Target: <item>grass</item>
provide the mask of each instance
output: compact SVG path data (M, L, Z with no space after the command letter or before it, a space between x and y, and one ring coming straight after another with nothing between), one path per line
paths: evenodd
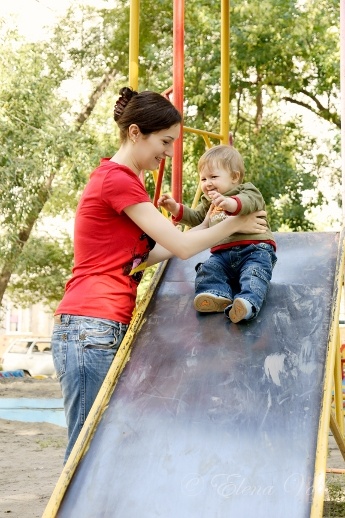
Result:
M324 503L323 518L345 518L345 475L332 475L327 477L326 481L326 485L328 494L328 499Z
M48 447L59 448L65 448L66 446L66 440L63 438L56 438L46 437L45 439L39 440L35 442L39 445L41 449L50 448Z

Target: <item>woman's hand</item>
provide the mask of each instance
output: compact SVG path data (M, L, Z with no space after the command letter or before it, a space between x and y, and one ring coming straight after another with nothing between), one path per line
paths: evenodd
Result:
M268 214L264 210L258 211L247 215L233 216L227 218L234 221L236 219L238 224L238 228L237 232L248 234L261 234L267 232L267 223L265 219Z

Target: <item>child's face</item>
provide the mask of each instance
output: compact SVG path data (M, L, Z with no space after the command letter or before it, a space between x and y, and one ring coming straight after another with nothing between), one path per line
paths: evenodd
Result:
M207 198L211 198L208 193L212 191L217 193L223 194L228 191L235 187L239 182L239 174L235 172L233 173L226 170L218 167L214 167L211 169L204 167L200 174L200 179L202 192L206 195Z

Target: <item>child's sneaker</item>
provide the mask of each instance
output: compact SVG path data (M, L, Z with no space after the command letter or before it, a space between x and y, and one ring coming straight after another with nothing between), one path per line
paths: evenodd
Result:
M230 319L233 323L237 323L242 320L246 320L250 319L253 315L253 310L252 306L248 300L241 298L236 298L230 310L228 315Z
M223 312L225 308L231 304L232 300L224 297L215 295L216 294L205 292L207 293L201 293L197 295L194 300L194 306L197 311L202 312Z

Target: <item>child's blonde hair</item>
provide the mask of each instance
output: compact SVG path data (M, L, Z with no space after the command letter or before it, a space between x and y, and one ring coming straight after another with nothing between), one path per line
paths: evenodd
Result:
M229 171L229 173L237 172L240 174L239 183L242 183L245 173L245 169L243 159L239 152L234 147L226 145L217 145L207 150L200 158L198 164L199 175L205 167L206 168L211 169L213 166L221 168Z

